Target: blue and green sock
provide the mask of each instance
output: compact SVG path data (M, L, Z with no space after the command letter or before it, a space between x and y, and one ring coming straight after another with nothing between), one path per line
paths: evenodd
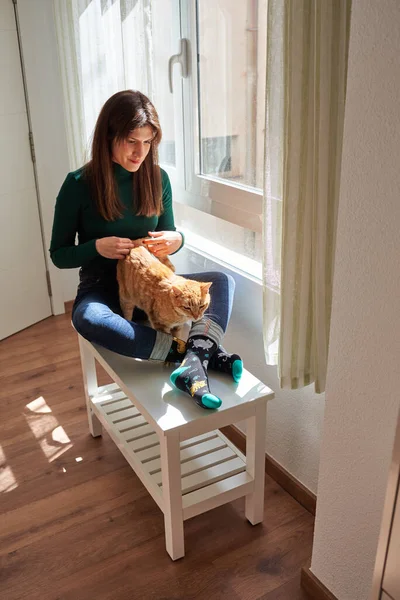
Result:
M239 382L243 372L243 362L240 356L236 354L230 354L220 345L212 356L209 363L209 368L216 371L226 373L232 376L232 377L235 382Z
M180 390L190 395L197 404L203 408L212 409L218 408L222 404L221 400L210 392L207 371L208 364L211 357L217 348L216 342L203 335L196 335L189 337L186 346L186 355L180 366L171 374L170 379L173 385Z
M243 362L240 356L236 354L230 354L221 346L219 346L210 358L208 368L215 371L225 373L231 376L236 383L240 380L243 370ZM166 358L166 362L173 363L181 362L186 352L186 343L174 337L170 349Z

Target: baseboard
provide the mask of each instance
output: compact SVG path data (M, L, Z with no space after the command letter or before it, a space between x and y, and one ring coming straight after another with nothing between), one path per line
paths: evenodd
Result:
M307 488L270 456L266 453L265 469L266 473L270 476L284 489L312 514L315 515L316 507L316 495ZM244 454L246 450L246 435L233 425L222 428L221 430Z
M337 600L336 596L334 596L310 570L309 568L303 567L301 571L301 586L311 600Z
M74 301L75 300L69 300L71 301L64 302L65 311L66 313L70 313L72 312L72 308Z

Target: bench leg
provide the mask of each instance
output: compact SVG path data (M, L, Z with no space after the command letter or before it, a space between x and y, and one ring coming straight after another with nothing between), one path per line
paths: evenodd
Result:
M91 435L95 437L102 435L102 427L101 423L91 408L90 398L96 395L98 388L97 377L94 357L85 343L82 337L78 334L82 370L86 402L89 428Z
M179 435L170 435L162 436L160 441L162 476L162 490L164 510L166 549L172 560L176 560L184 556L184 540L183 517L181 482L180 449L180 444Z
M256 408L256 414L247 420L246 427L246 459L247 471L254 479L254 492L246 497L245 506L245 514L247 519L254 525L262 522L264 510L265 463L266 412L266 402L259 404Z

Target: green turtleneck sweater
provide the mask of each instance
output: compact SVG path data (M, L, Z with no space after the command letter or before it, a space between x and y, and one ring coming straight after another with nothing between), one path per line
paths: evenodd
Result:
M149 231L176 231L172 207L172 193L168 174L161 168L162 182L162 193L163 211L160 216L148 217L135 215L133 209L132 191L133 187L132 180L133 174L114 162L114 171L118 187L119 197L123 206L123 216L114 221L107 221L98 213L87 183L82 176L82 168L68 174L58 194L55 209L50 250L51 259L57 267L62 268L88 267L99 272L108 270L110 266L116 264L116 260L104 258L97 252L95 244L97 239L110 236L114 236L133 239L147 237ZM74 243L78 233L78 245Z

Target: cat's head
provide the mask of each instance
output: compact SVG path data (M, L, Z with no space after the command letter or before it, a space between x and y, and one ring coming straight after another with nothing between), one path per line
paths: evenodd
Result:
M210 297L209 290L212 284L213 283L200 282L185 279L174 283L171 290L173 304L176 312L190 320L196 321L202 317L210 302Z

